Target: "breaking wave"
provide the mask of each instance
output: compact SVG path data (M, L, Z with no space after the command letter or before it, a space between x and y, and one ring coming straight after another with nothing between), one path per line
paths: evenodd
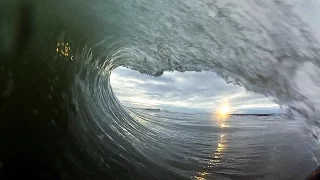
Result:
M152 130L145 127L139 120L151 118L147 115L125 108L114 95L110 82L110 75L115 68L122 66L153 76L161 76L164 71L211 71L216 73L228 82L243 86L246 90L262 94L285 106L303 115L315 139L320 135L319 117L320 103L318 93L320 89L319 45L307 26L295 12L295 4L283 0L257 1L213 0L190 1L147 0L131 1L97 1L93 2L68 0L63 2L53 1L34 1L32 5L32 22L30 38L22 49L16 48L22 56L4 56L8 61L2 61L1 72L2 114L6 119L3 124L14 127L12 119L24 119L32 121L36 128L41 130L31 136L44 143L47 149L57 148L59 151L51 153L54 160L53 164L65 178L77 176L84 178L96 177L101 174L101 179L107 177L133 179L165 179L190 178L178 168L167 165L163 158L173 158L161 153L161 147L165 140L155 136ZM19 135L35 128L21 123L17 131ZM12 133L2 129L3 137L11 137ZM8 40L15 40L14 33L8 36ZM10 55L10 50L2 48L0 50ZM16 114L14 108L20 108L20 114ZM38 133L47 138L39 138ZM77 175L72 174L75 170Z

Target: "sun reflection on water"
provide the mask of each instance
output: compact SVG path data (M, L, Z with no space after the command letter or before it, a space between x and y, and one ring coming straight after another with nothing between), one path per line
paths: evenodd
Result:
M220 164L221 160L222 157L226 148L226 140L225 135L221 134L223 135L220 135L220 137L219 141L217 145L217 147L213 155L213 157L210 161L208 167L215 167L215 166Z
M195 178L193 179L200 180L205 180L210 178L211 173L210 172L214 169L212 168L216 167L221 164L221 161L224 155L224 153L227 147L227 142L225 133L221 133L216 148L211 158L208 163L204 168L204 172L197 172L197 175L193 177ZM230 115L231 111L230 107L229 106L228 100L225 100L224 103L217 108L213 116L214 119L221 129L221 130L226 128L228 127L226 123Z
M208 179L211 174L208 171L212 171L212 168L216 167L220 164L225 151L227 147L227 143L226 136L225 134L221 134L216 148L212 156L212 159L209 160L207 167L205 167L203 168L207 171L206 172L198 172L196 176L194 176L194 179L199 180L204 180Z

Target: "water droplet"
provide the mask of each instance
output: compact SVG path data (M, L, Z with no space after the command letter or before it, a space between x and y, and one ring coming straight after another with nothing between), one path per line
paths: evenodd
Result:
M33 109L33 114L35 115L39 114L38 113L37 109Z
M56 126L56 124L55 120L51 120L51 124L55 126Z
M6 97L10 96L11 92L12 93L14 85L14 81L11 79L9 79L7 85L6 89L5 90L2 94L2 97Z

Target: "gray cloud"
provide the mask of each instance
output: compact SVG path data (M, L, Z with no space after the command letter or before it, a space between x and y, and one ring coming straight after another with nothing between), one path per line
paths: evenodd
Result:
M261 95L247 92L241 87L227 83L215 74L211 72L188 72L184 73L176 72L166 72L161 76L157 78L124 68L118 68L111 74L111 82L114 92L122 103L129 106L152 107L163 108L169 110L174 110L191 112L202 111L211 111L221 105L224 101L228 101L231 109L235 112L264 112L268 111L275 112L279 112L279 107L269 99Z

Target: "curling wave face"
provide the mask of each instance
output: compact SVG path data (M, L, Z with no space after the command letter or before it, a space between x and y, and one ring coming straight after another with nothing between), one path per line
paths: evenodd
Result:
M213 71L226 80L242 86L247 90L266 95L280 104L284 104L302 114L308 123L315 138L319 136L318 118L320 109L318 92L320 84L317 78L319 74L319 45L306 25L295 12L293 3L278 0L262 2L226 0L194 1L141 0L137 2L125 1L100 1L92 2L71 0L62 2L35 0L31 2L15 1L0 1L2 11L0 33L4 39L1 43L0 86L1 97L0 108L1 117L0 128L0 139L5 147L0 149L0 160L4 170L0 176L8 179L20 175L13 172L24 172L34 177L92 178L99 179L105 178L146 179L152 178L163 179L189 178L175 168L166 165L158 155L156 144L165 143L158 137L154 137L152 131L137 120L149 117L127 109L114 96L110 83L110 74L116 67L123 66L153 76L159 76L165 71ZM39 168L44 169L42 174L37 173ZM149 150L148 144L156 146Z

